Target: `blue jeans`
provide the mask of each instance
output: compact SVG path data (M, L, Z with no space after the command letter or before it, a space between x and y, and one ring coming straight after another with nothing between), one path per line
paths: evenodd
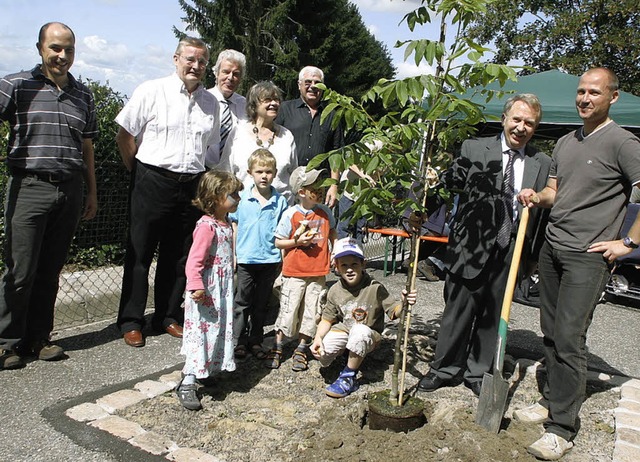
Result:
M4 259L6 267L0 286L0 349L12 349L21 339L26 342L48 339L53 327L55 303L59 285L59 275L65 262L70 245L81 215L83 198L83 177L79 172L66 181L57 183L44 181L32 175L12 175L8 181L5 205L5 238Z
M556 434L569 441L573 440L580 427L579 412L585 398L587 365L586 346L586 333L591 322L595 307L603 291L609 276L608 266L601 254L597 253L575 252L556 250L546 241L541 250L539 260L540 288L540 321L543 337L547 376L547 380L543 389L543 404L549 407L549 418L545 423L546 431Z

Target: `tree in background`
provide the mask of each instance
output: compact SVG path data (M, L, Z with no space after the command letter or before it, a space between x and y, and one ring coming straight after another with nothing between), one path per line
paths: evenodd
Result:
M96 81L89 80L85 83L93 93L96 107L96 116L99 133L94 142L96 178L98 190L98 212L94 220L81 221L71 246L68 263L80 268L119 264L123 261L127 235L127 212L129 175L123 165L115 140L119 126L114 119L124 105L124 97L109 86Z
M637 0L569 0L560 2L555 0L494 0L489 3L486 14L478 16L466 35L482 44L494 43L497 51L493 61L497 63L507 63L512 60L518 60L538 71L560 68L574 75L580 75L589 68L596 66L608 67L619 76L622 90L640 95L640 11Z
M247 77L243 83L242 92L258 80L273 80L284 92L287 99L297 97L297 76L300 69L307 65L314 65L323 69L327 75L326 82L328 86L342 93L358 97L380 78L392 78L395 73L388 50L366 28L356 7L347 0L309 0L305 1L287 0L177 0L185 13L184 21L188 24L187 29L195 31L210 45L213 60L222 49L233 48L243 52L247 58ZM213 75L209 70L207 86L213 85ZM174 28L176 35L183 35Z

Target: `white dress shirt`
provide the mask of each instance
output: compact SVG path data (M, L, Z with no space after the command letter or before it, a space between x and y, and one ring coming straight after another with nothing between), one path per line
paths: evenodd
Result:
M205 171L206 153L210 145L219 143L219 121L220 113L217 100L201 85L190 94L176 73L167 77L148 81L137 87L132 96L116 118L116 122L129 133L137 138L138 148L136 159L143 163L166 169L174 172L192 174Z
M516 197L522 188L522 185L524 173L524 153L525 147L520 149L514 149L518 153L514 158L513 169L514 167L514 190L513 205L514 215L513 213L514 221L517 217L517 204ZM509 158L508 151L512 149L506 144L504 133L501 135L502 153L502 170L504 175Z
M272 184L277 191L286 197L290 205L294 202L289 183L290 175L298 165L295 149L295 143L292 133L281 125L276 125L277 133L272 146L267 147L266 143L262 146L257 145L256 136L253 132L254 125L248 121L242 121L233 128L226 142L218 168L234 173L244 184L245 190L253 185L253 178L247 173L249 156L256 150L261 147L267 148L275 156L277 172Z
M234 92L228 99L226 99L231 113L232 123L232 127L235 127L239 121L243 121L248 119L246 111L246 98ZM215 165L219 163L221 154L220 149L220 143L216 143L215 145L212 145L207 154L208 161L208 165ZM219 102L226 100L216 85L208 90ZM219 103L220 114L219 123L222 121L222 113L224 109L223 103Z

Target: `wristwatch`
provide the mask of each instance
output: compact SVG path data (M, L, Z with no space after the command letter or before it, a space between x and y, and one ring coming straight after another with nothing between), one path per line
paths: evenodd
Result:
M634 249L638 248L640 246L634 242L629 236L627 236L623 238L623 245L629 248Z

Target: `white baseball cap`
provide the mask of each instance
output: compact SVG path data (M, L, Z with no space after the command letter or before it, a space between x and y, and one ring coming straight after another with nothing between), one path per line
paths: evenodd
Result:
M358 257L364 260L365 259L363 251L359 245L356 239L347 237L347 238L340 239L335 241L333 249L333 254L334 258L338 258L346 256L351 255Z
M314 169L307 171L305 166L300 166L295 169L292 173L290 177L290 185L293 193L297 194L299 190L305 186L309 186L315 183L320 176L326 169L322 169L318 170Z

